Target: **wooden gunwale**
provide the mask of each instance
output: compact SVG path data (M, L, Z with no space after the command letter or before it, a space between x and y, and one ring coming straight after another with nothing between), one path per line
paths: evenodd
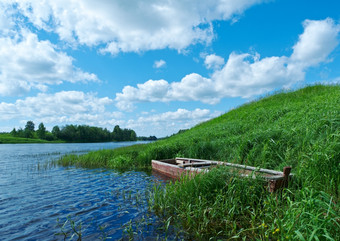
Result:
M268 182L269 186L269 190L272 192L282 187L287 185L289 178L294 175L290 173L291 167L285 167L283 172L267 169L237 164L218 161L207 160L188 158L177 158L175 159L152 160L152 169L170 177L178 179L184 174L195 174L203 172L207 172L210 170L208 168L213 166L222 165L231 167L233 171L235 170L238 175L246 177L250 175L252 178L256 178L256 173L260 175L264 179Z
M276 175L283 175L283 172L279 171L272 170L268 169L260 168L238 164L231 163L218 161L205 160L201 159L183 158L176 158L176 160L189 160L199 162L204 162L208 164L223 165L239 168L240 168L253 171L265 173Z

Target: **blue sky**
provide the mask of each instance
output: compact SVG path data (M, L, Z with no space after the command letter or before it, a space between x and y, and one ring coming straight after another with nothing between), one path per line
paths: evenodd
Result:
M271 0L222 0L210 1L150 0L146 1L104 0L61 0L47 1L25 0L3 0L0 4L0 131L7 131L24 126L29 119L37 125L42 121L50 131L54 125L83 124L104 127L112 130L115 125L134 129L138 135L163 137L225 113L238 106L279 89L292 89L315 83L340 83L340 49L339 45L340 19L340 2L335 0L314 1Z

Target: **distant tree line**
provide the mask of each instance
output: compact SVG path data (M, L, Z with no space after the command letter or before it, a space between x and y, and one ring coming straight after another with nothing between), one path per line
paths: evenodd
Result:
M37 130L35 132L35 124L32 122L34 121L27 121L27 122L24 129L20 128L17 131L15 127L10 133L11 135L15 137L32 138L37 138L46 140L51 141L56 140L57 138L47 131L43 123L40 123Z
M85 125L67 125L62 127L54 126L51 132L47 131L43 123L40 123L37 130L35 130L35 125L32 121L28 121L26 124L24 129L20 128L17 130L14 128L11 132L12 136L18 137L31 138L37 138L46 140L51 141L56 140L60 140L68 142L98 142L121 141L137 141L137 136L134 130L128 129L121 129L118 124L114 128L112 132L105 128L96 127Z
M153 141L157 140L157 137L155 136L151 136L147 137L143 136L139 136L141 137L137 137L137 140L144 141Z

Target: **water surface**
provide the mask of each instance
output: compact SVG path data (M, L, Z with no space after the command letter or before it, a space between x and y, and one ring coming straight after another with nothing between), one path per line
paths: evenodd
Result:
M50 165L50 161L56 159L65 154L73 153L80 154L93 150L112 148L134 144L134 142L126 142L122 143L50 144L0 144L0 234L1 240L64 240L64 235L59 233L65 232L68 240L74 232L70 232L71 228L70 221L75 221L76 230L81 230L83 240L92 240L108 238L114 241L131 234L140 239L152 239L163 233L157 229L158 219L147 210L146 199L146 190L155 182L161 181L159 177L142 172L131 171L121 173L115 170L99 169L68 168ZM144 223L143 227L133 234L131 220L135 223ZM77 225L81 223L81 228ZM76 235L72 238L76 240Z

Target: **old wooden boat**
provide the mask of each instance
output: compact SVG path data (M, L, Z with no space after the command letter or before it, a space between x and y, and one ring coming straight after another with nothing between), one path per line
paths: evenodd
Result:
M284 167L283 172L272 170L243 165L231 163L217 161L196 159L188 158L175 158L177 159L152 160L152 169L169 177L177 179L184 175L196 175L197 173L208 172L211 168L216 166L221 165L229 166L231 171L237 175L242 177L246 177L250 176L253 178L260 177L268 183L268 189L271 193L283 187L287 186L289 180L292 176L291 171L291 167Z

